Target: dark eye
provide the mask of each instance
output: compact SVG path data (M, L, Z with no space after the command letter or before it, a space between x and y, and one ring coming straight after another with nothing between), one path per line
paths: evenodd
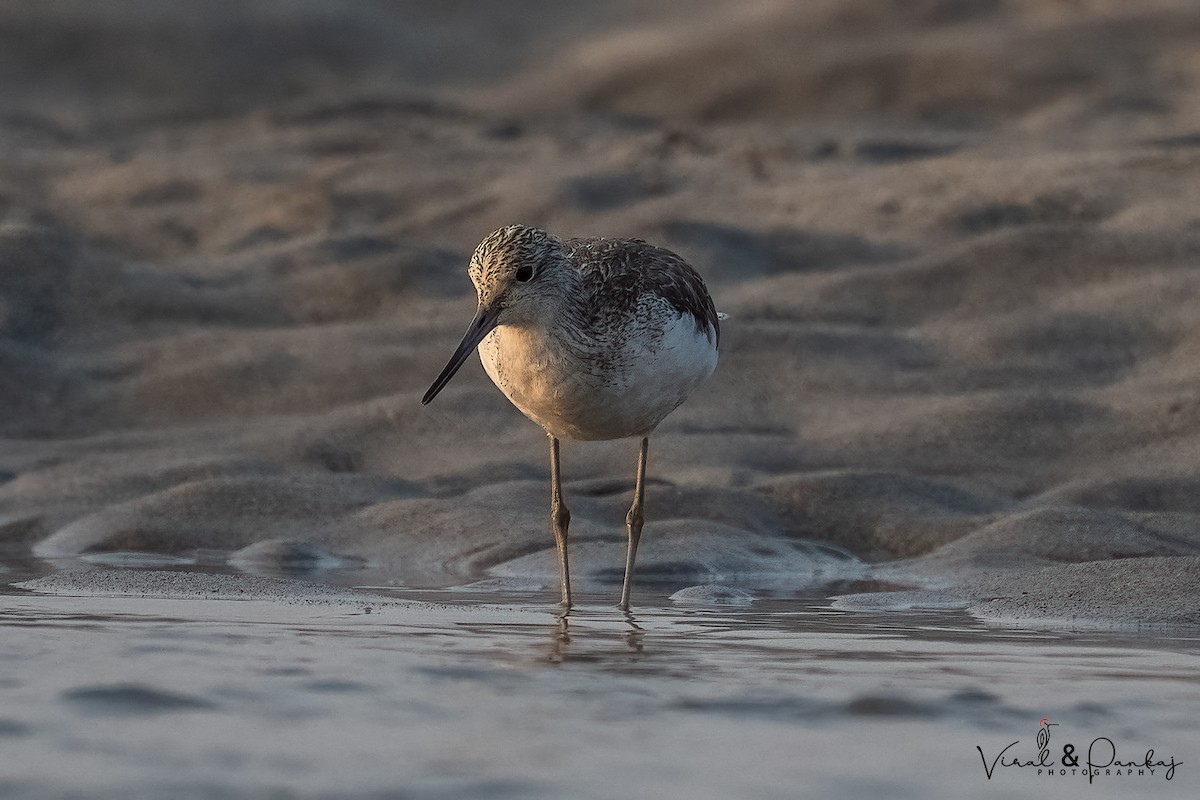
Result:
M515 276L516 281L521 282L528 282L533 276L533 270L532 266L526 264L519 267Z

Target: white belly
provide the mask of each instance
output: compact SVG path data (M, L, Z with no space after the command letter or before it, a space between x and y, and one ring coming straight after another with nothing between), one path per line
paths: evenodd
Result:
M606 340L589 342L587 347L566 347L554 331L533 327L499 326L479 346L481 361L491 379L517 408L555 437L583 440L604 440L646 435L683 401L691 391L711 375L718 361L714 338L699 332L689 314L676 319L670 314L653 330L618 332Z

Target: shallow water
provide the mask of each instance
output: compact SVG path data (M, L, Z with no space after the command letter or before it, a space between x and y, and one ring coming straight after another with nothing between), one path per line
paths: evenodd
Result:
M394 593L407 602L391 605L36 595L10 588L0 598L0 796L7 798L464 797L918 797L952 795L1123 797L1134 787L1149 797L1193 797L1200 782L1200 641L1190 636L1037 632L988 628L962 613L852 613L833 610L824 596L764 601L749 607L678 608L663 596L644 596L643 607L629 620L608 606L611 597L587 597L564 623L543 596L453 592ZM1180 761L1169 781L1164 766L1142 776L1038 775L1035 768L998 768L988 780L977 745L990 759L1015 740L1007 755L1035 759L1034 735L1043 716L1055 723L1049 750L1057 763L1067 743L1080 749L1099 736L1115 741L1122 759L1145 756Z

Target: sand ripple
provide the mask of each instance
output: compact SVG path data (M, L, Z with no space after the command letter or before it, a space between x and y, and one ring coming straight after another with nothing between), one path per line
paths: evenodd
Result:
M1129 587L1128 619L1194 621L1200 581L1176 580L1200 554L1198 359L1200 38L1194 3L1142 3L752 3L655 7L620 2L586 12L549 5L520 32L500 8L410 18L374 4L348 4L335 21L316 3L282 13L275 3L197 4L194 15L139 1L127 17L99 5L19 4L0 12L0 147L0 552L97 563L220 566L267 574L373 571L409 585L446 586L489 580L552 584L543 438L471 367L427 410L417 403L472 312L465 262L479 236L503 222L538 223L565 234L637 234L677 249L704 271L728 320L715 379L664 424L652 447L644 558L645 579L673 590L715 582L751 592L861 577L865 563L902 561L888 579L958 590L959 597L1035 617L1090 581ZM582 581L608 588L619 572L632 446L568 446L563 459ZM1004 600L977 599L990 580ZM997 568L1026 576L995 584Z

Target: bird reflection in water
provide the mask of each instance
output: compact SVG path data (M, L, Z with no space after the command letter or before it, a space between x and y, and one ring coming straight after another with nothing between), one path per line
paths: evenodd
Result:
M594 646L600 642L607 640L606 631L602 629L588 630L589 636L584 640L594 645L585 651L570 652L570 647L573 641L571 625L574 610L567 610L557 615L552 630L551 645L546 657L547 661L554 664L560 664L570 660L591 662L602 661L616 655L633 656L629 660L638 661L644 652L645 630L638 623L632 612L624 612L625 629L621 633L621 640L624 647L623 651L609 651Z

